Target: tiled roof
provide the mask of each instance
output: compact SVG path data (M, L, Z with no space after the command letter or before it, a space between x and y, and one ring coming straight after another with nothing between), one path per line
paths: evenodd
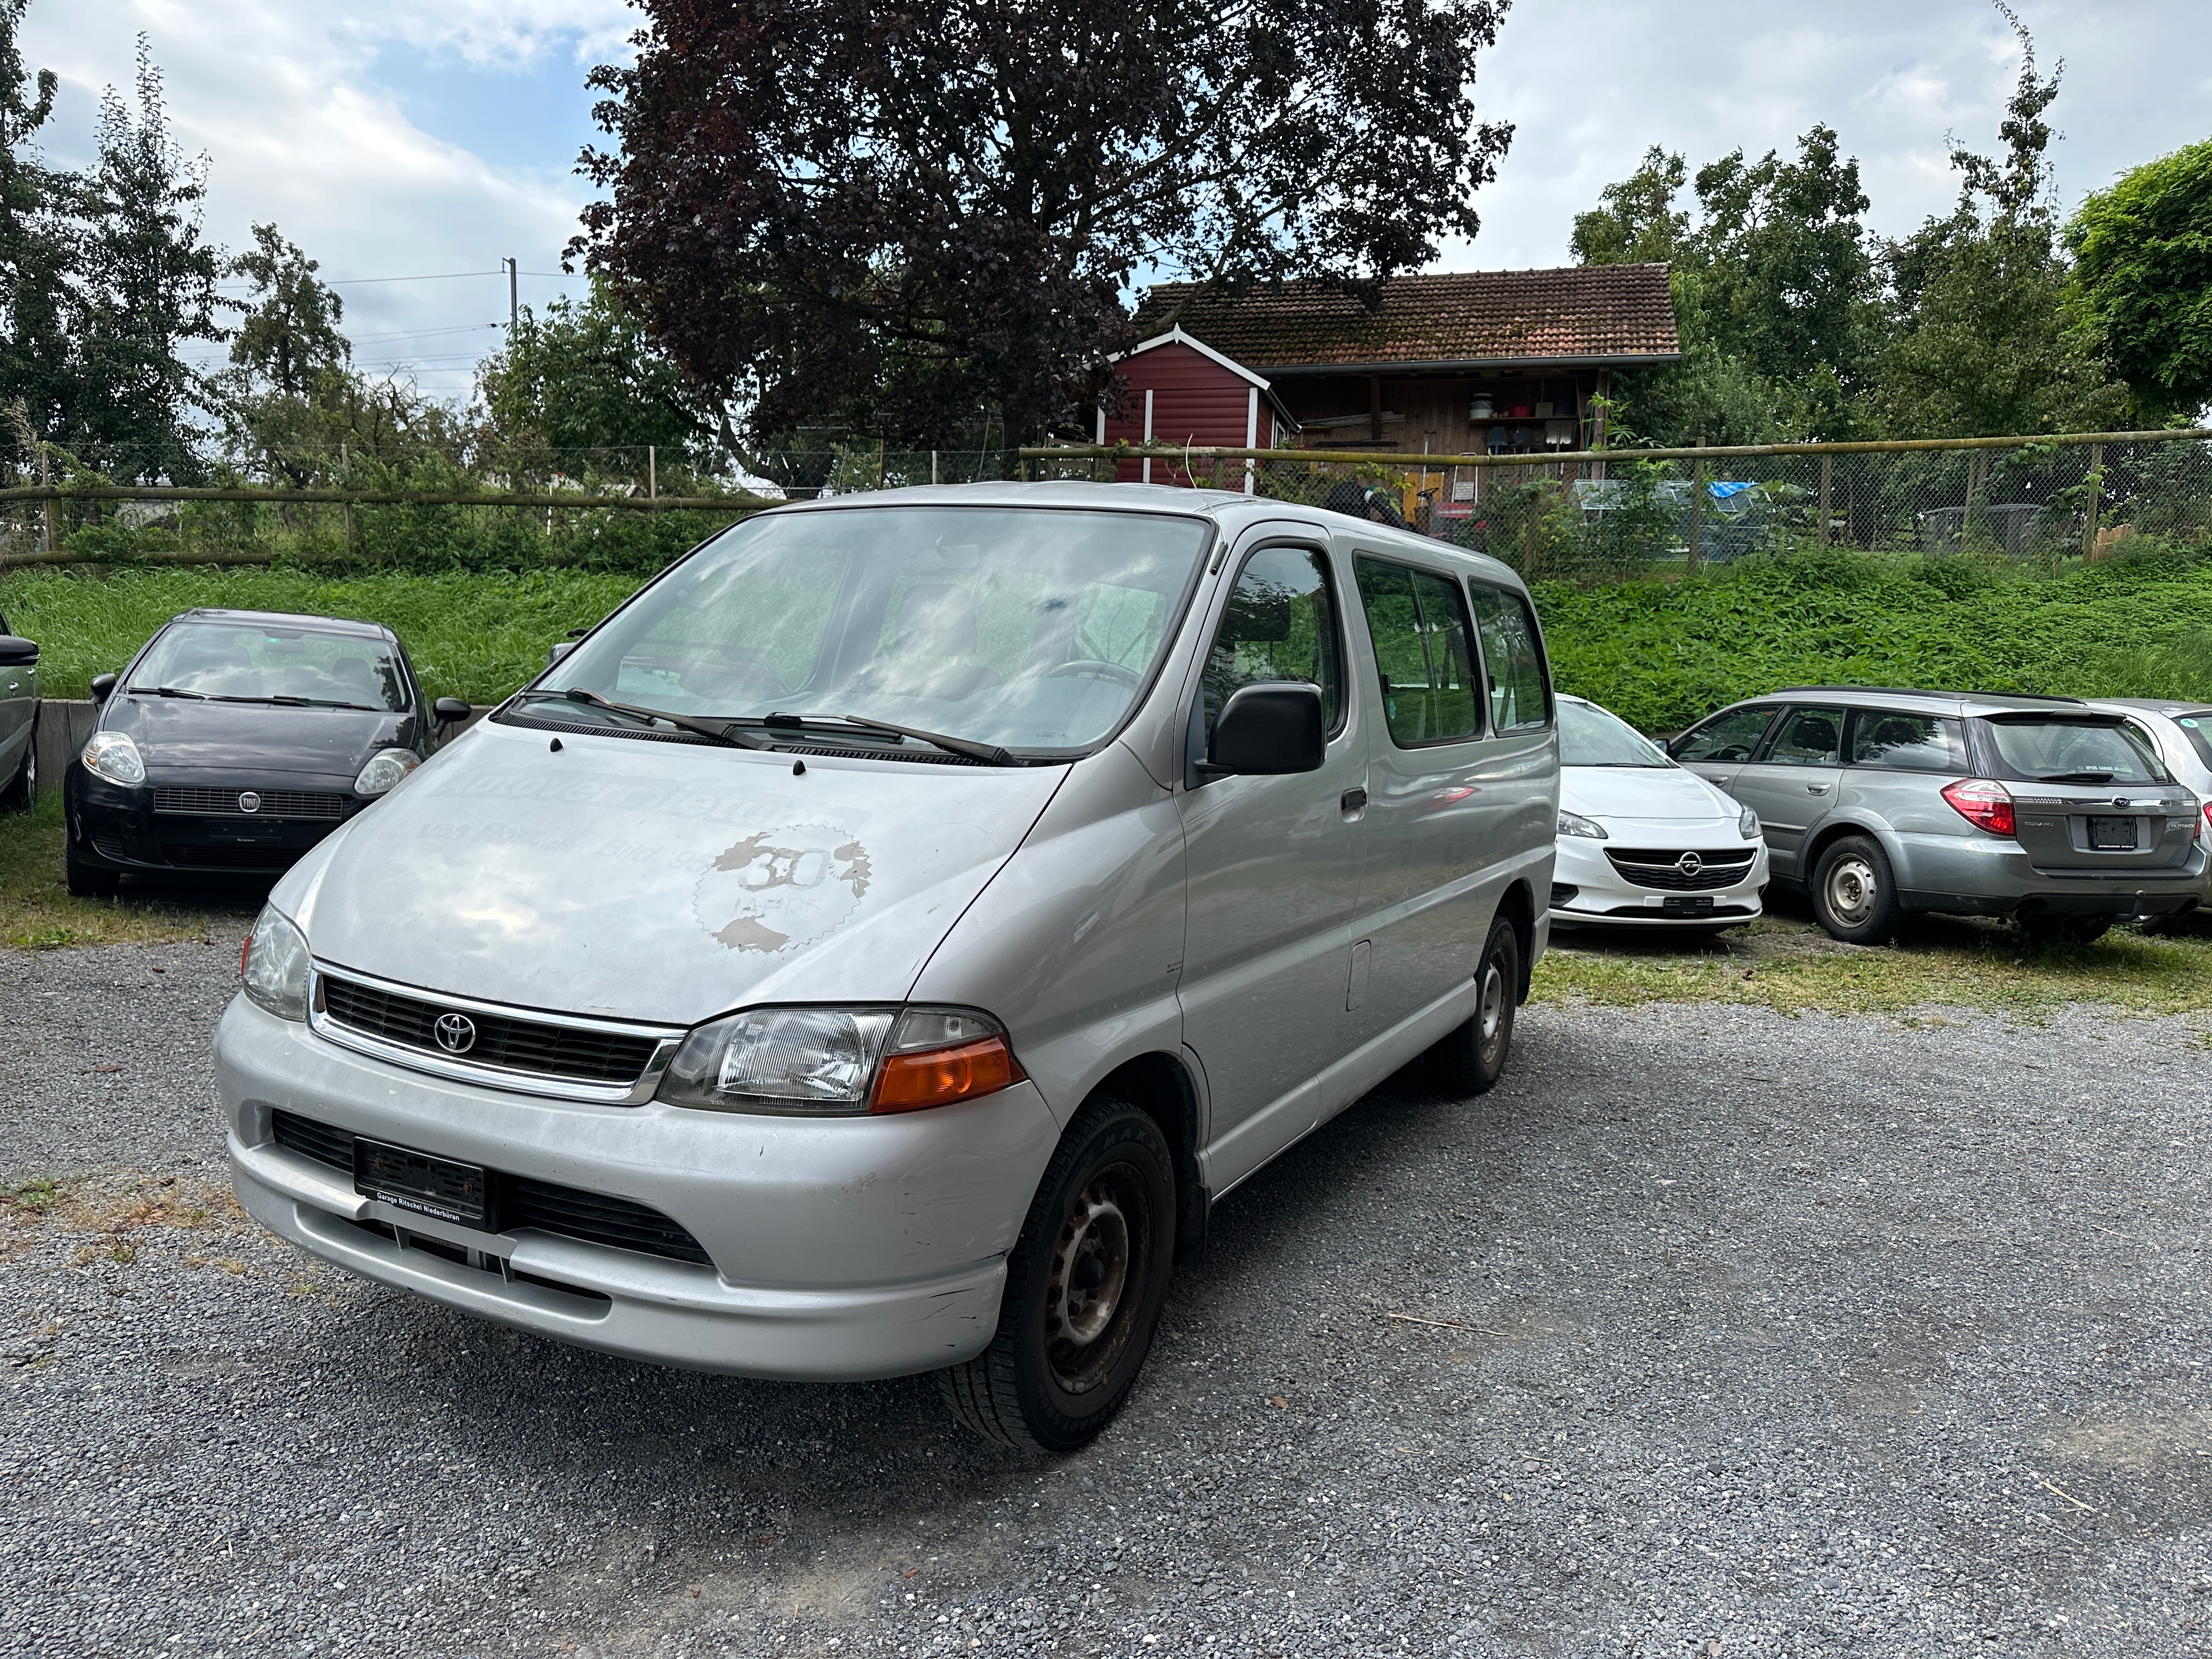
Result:
M1177 325L1216 349L1262 374L1303 367L1674 359L1680 352L1666 265L1645 264L1399 276L1382 283L1381 311L1372 313L1333 283L1301 281L1255 289L1242 295L1194 292L1193 284L1164 284L1151 289L1135 319L1140 339Z

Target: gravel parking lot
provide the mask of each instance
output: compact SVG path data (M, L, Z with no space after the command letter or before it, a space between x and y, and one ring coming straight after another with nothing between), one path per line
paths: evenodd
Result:
M840 1389L768 1385L645 1369L503 1331L333 1273L262 1234L227 1203L206 1042L236 960L224 946L183 945L0 956L0 1654L1622 1654L2212 1653L2212 1393L2207 1393L2203 1209L2212 1111L2202 1028L2075 1009L2039 1027L1969 1014L1899 1021L1698 1006L1527 1011L1508 1085L1465 1104L1395 1079L1223 1206L1207 1260L1180 1277L1154 1362L1126 1415L1090 1453L1053 1462L996 1454L945 1421L927 1379Z

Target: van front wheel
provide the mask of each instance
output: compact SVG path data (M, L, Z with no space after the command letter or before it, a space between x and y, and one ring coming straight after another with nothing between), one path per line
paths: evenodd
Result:
M1501 917L1493 924L1476 975L1477 1005L1474 1015L1429 1050L1431 1069L1437 1086L1449 1096L1463 1099L1486 1092L1502 1076L1510 1052L1521 979L1519 937L1511 922Z
M1152 1117L1123 1101L1099 1097L1077 1114L1040 1183L1008 1267L996 1335L981 1357L939 1374L945 1397L957 1416L985 1436L1014 1446L1054 1454L1074 1451L1098 1435L1124 1403L1149 1352L1166 1292L1175 1242L1176 1195L1172 1155Z

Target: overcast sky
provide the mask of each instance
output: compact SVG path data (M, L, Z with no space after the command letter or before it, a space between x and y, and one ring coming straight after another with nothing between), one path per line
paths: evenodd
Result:
M22 40L27 65L56 69L64 88L46 149L60 162L86 159L101 88L130 84L134 38L149 33L179 139L214 161L207 226L216 240L242 246L255 220L273 220L341 282L358 362L409 369L429 389L459 396L507 313L504 279L489 274L507 254L520 259L525 304L577 286L557 264L585 192L571 166L592 131L583 76L591 64L620 53L637 16L617 0L33 0ZM1655 143L1685 152L1693 167L1740 145L1754 156L1826 120L1860 160L1875 229L1897 234L1954 199L1946 133L1988 151L2018 70L2011 34L1984 0L1871 0L1816 8L1758 0L1518 0L1479 80L1484 114L1518 124L1498 181L1480 195L1481 237L1443 250L1437 269L1512 268L1564 264L1571 220ZM2065 206L2131 165L2212 135L2212 55L2205 52L2205 0L2021 0L2045 66L2066 60L2065 88L2053 110L2058 183Z

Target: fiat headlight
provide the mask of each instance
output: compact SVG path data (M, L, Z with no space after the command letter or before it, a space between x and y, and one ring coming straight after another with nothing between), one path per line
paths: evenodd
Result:
M126 733L111 731L95 732L83 750L82 758L88 769L104 779L121 785L134 786L144 782L146 773L143 760L133 739Z
M355 793L365 796L378 796L387 793L407 777L420 763L420 757L410 750L387 749L376 753L364 766L354 783Z
M1563 809L1559 814L1557 833L1562 836L1601 840L1608 839L1606 830L1593 819Z
M1747 842L1756 842L1761 838L1762 832L1760 821L1755 810L1746 805L1741 811L1739 821L1739 832L1741 838Z
M669 1104L725 1111L836 1115L902 1112L991 1094L1024 1079L998 1022L975 1011L942 1008L787 1007L749 1010L701 1026L691 1033L672 1061L657 1093Z
M241 984L249 999L269 1012L288 1020L304 1021L307 1015L309 954L305 937L290 920L271 905L264 907L242 952L240 966Z

